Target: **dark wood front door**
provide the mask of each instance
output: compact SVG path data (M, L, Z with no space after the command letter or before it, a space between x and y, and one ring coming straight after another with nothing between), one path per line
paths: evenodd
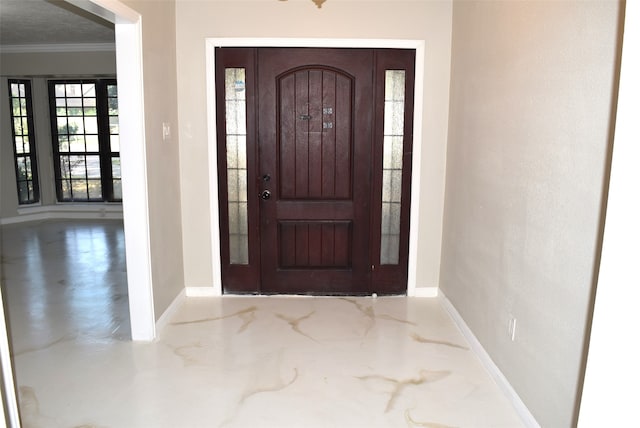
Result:
M243 293L365 294L397 294L406 292L412 127L414 51L362 49L269 48L221 48L216 51L216 81L217 91L220 222L223 284L224 292ZM398 101L385 96L385 70L406 70L408 84L395 92L402 95L402 107L390 121L385 118L385 108ZM384 210L397 212L396 226L390 226ZM383 147L383 142L399 140L398 150ZM391 134L385 128L393 121L401 126ZM390 243L397 256L385 259ZM398 169L385 157L395 153ZM385 186L399 189L391 199Z
M371 68L373 52L369 50L311 49L262 49L259 53L259 170L264 178L260 192L266 192L261 200L261 287L263 292L362 293L369 291L369 264L371 148L373 109L373 86Z

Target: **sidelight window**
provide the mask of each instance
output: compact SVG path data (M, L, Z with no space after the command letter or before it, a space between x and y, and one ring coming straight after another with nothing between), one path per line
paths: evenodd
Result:
M246 149L247 145L246 102L246 81L244 68L225 68L225 114L226 128L227 182L229 228L229 242L230 264L248 264L249 253L248 244L247 167L247 156Z
M405 70L386 70L385 75L384 122L382 193L381 241L380 264L385 265L398 264L399 258L402 183L403 171L403 150L405 106Z
M31 82L27 80L21 80L9 79L9 95L15 168L17 184L18 199L19 205L39 203L39 192L36 156L36 144L34 132L31 90Z

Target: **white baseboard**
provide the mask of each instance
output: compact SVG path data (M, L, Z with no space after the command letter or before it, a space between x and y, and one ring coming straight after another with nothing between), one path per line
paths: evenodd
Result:
M156 337L166 326L175 313L182 305L182 304L186 298L186 290L182 289L181 291L172 302L158 319L155 325L156 333Z
M414 289L414 293L412 297L416 297L433 298L438 297L439 293L439 288L437 287L417 287Z
M481 363L511 403L526 427L531 428L540 428L539 424L504 375L496 365L455 308L441 290L439 294L439 299L443 307L452 319L467 341L475 355L478 357Z
M122 205L118 204L98 204L94 205L90 204L77 204L67 205L61 204L59 205L51 205L30 207L18 208L18 216L0 218L0 225L5 225L36 221L53 220L89 220L112 219L121 220L123 217Z
M213 286L205 286L201 287L185 287L185 292L187 297L220 297L221 295L217 292Z

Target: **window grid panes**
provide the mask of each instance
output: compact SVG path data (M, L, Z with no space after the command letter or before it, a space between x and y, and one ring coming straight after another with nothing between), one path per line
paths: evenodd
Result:
M248 217L247 194L247 169L246 142L247 138L246 123L246 81L244 68L226 68L225 73L225 111L226 133L227 177L228 214L229 218L229 244L230 264L248 264Z
M9 79L9 98L11 115L13 143L18 199L18 204L31 204L39 202L39 190L37 173L35 137L33 131L33 122L31 92L30 81Z
M400 225L401 209L404 126L405 92L405 70L385 70L384 128L383 159L382 194L381 239L380 264L385 265L394 265L399 263Z
M58 199L65 202L82 201L88 202L97 201L120 201L121 197L117 103L117 87L115 83L98 80L81 80L77 81L50 81L50 94L52 106L52 122Z

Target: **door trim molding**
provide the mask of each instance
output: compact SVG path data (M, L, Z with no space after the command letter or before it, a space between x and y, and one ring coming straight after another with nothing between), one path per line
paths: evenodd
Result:
M220 247L218 188L216 121L215 47L294 47L349 48L381 48L412 49L416 50L415 63L414 108L411 201L407 293L411 297L416 296L417 282L417 254L420 205L420 186L422 181L421 154L424 102L424 84L425 70L424 66L425 48L425 40L365 39L291 38L205 38L206 56L207 137L208 147L211 245L213 280L213 295L222 296L222 273Z
M152 279L151 244L149 225L149 201L147 177L144 95L142 16L137 11L118 0L65 0L90 13L101 17L115 24L117 74L120 115L120 139L132 144L123 144L121 151L123 191L123 213L124 221L129 307L132 341L152 341L156 338L154 296Z

